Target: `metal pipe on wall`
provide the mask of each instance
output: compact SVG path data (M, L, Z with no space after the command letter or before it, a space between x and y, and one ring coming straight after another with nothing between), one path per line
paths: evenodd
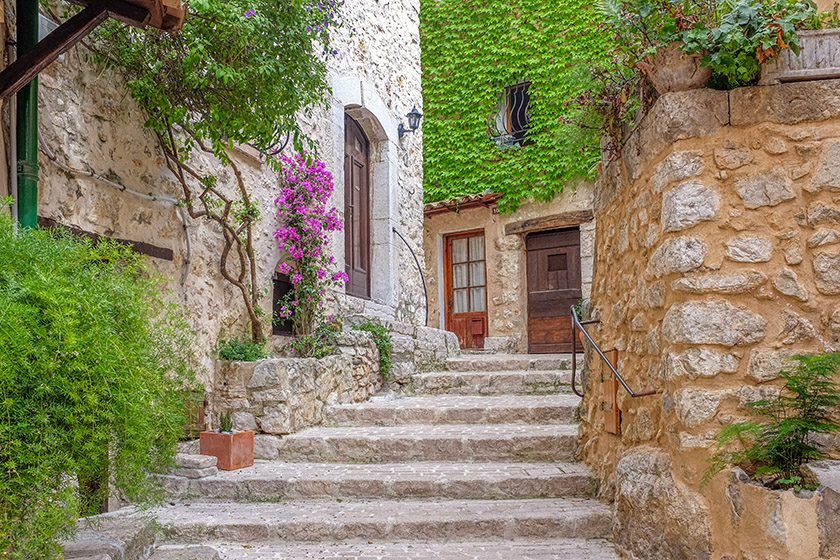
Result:
M22 227L37 228L38 176L38 79L34 77L17 95L16 128L17 162L17 198L18 220ZM16 0L17 18L17 57L35 47L39 39L39 3L32 0Z

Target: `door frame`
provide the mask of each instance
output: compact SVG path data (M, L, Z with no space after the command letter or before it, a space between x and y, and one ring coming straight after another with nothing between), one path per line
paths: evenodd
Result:
M372 207L370 149L370 139L361 125L356 119L345 113L344 154L344 205L345 239L345 271L351 279L347 283L345 291L350 296L371 300L372 250L371 221ZM364 159L365 173L366 177L365 182L366 195L363 204L367 205L364 214L366 220L360 220L362 243L361 248L362 260L366 260L367 266L364 294L349 292L352 284L352 266L348 257L352 250L350 237L351 233L350 222L353 217L347 215L352 196L349 190L352 179L352 170L348 168L348 159L356 156L355 145L349 148L353 153L348 153L348 137L351 129L356 129L364 143L365 153L358 153Z
M487 253L486 244L487 239L485 227L471 229L442 234L443 256L443 290L441 303L443 307L444 329L454 333L453 315L449 300L451 294L454 298L452 270L451 240L474 237L480 235L485 238L484 266L485 270L485 303L483 312L469 312L458 315L469 317L484 318L485 339L489 334L488 305L489 293L486 258Z

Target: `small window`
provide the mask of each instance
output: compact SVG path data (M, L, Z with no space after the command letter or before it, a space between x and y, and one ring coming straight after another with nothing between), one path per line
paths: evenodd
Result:
M489 134L499 148L521 147L534 143L527 136L530 125L530 95L529 90L530 82L522 82L511 86L506 87L499 101L499 110L490 118L489 127Z
M273 300L272 334L283 336L291 336L293 333L293 326L291 317L283 318L280 317L280 309L283 305L282 302L286 295L293 290L293 285L289 277L278 273L273 279Z

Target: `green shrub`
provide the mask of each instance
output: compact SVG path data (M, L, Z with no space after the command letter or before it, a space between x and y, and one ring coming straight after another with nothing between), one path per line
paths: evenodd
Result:
M325 319L318 322L310 334L304 334L291 337L284 350L296 357L309 358L321 358L334 352L342 327L340 319L330 316Z
M150 277L141 259L127 248L104 242L96 245L65 233L36 230L15 230L8 215L0 215L0 362L0 558L59 558L62 551L57 538L72 534L78 516L97 512L108 491L108 479L135 503L148 503L156 497L157 485L146 475L173 464L175 445L186 422L185 390L189 384L188 351L190 338L179 315L156 294L157 280ZM78 492L69 482L78 481Z
M781 371L780 375L785 381L781 394L749 404L755 414L764 418L759 421L750 420L736 423L725 427L718 436L718 450L737 439L745 445L741 450L720 452L709 459L710 465L704 476L704 483L725 467L742 464L757 475L771 474L776 476L776 482L783 484L797 479L800 466L807 462L825 457L823 449L813 438L813 434L830 433L840 429L840 424L830 414L840 403L840 392L833 378L840 367L840 353L825 353L816 355L798 355L791 358L797 363L791 371Z
M264 341L256 342L249 337L244 336L227 339L220 339L215 349L215 353L220 359L228 361L257 361L265 358L269 355L266 350Z
M368 320L354 327L354 330L364 331L372 333L374 340L379 352L379 370L381 375L385 380L389 377L392 367L391 352L393 347L392 338L386 327L372 322Z

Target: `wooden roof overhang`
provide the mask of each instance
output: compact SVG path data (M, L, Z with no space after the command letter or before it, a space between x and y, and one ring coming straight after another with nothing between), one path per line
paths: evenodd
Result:
M0 99L15 94L28 83L59 56L80 41L108 17L142 28L149 26L173 33L180 29L186 15L186 7L182 0L69 0L85 8L57 28L28 52L18 54L17 60L0 73Z

